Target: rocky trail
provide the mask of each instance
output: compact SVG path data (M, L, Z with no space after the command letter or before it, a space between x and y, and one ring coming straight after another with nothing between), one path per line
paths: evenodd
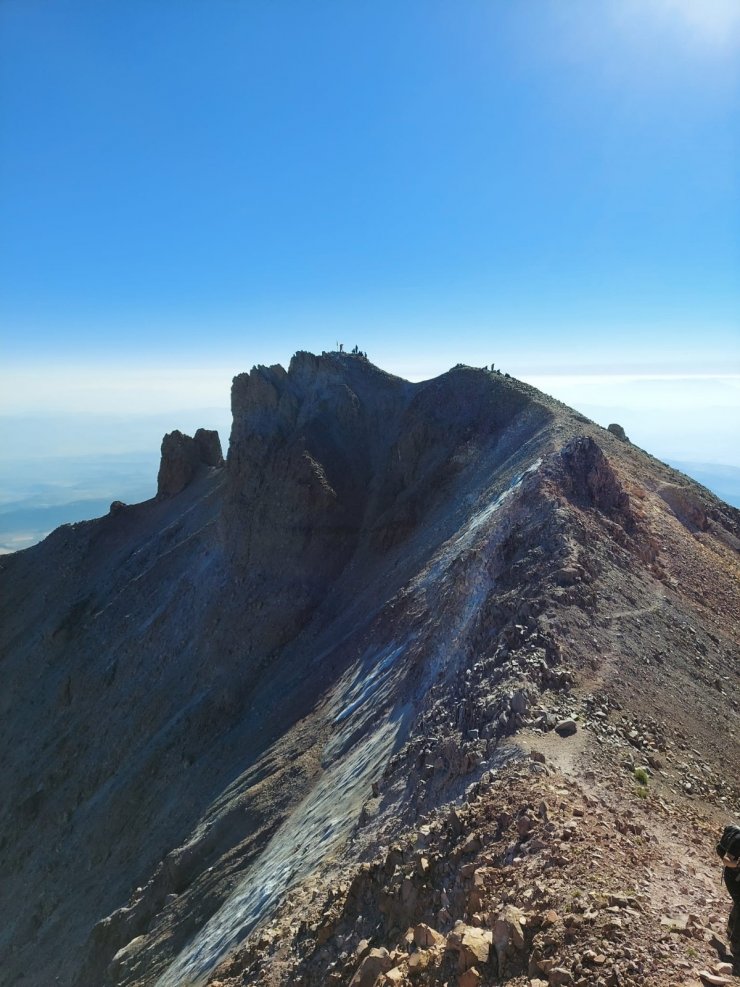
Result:
M520 753L507 766L470 787L462 804L398 836L396 842L358 870L328 872L316 880L309 896L296 892L251 944L235 954L216 974L211 987L232 987L242 983L315 985L326 984L376 985L455 984L467 987L500 983L501 976L513 987L543 987L548 984L583 987L696 987L734 982L711 942L723 934L728 910L713 847L715 828L701 813L682 813L651 794L639 796L635 785L617 777L597 780L585 730L565 739L554 734L521 736Z
M648 850L629 879L642 893L656 926L662 933L653 944L643 944L654 953L656 972L662 963L680 973L667 973L666 982L697 987L706 981L699 976L700 970L707 970L731 983L726 964L722 967L711 937L723 938L729 905L714 847L718 830L713 812L688 815L685 809L650 795L635 797L637 786L625 787L623 773L609 772L594 750L593 738L586 730L570 737L559 737L555 732L539 738L529 736L521 738L525 749L545 755L549 764L578 787L585 801L601 806L615 819L626 813L631 821L625 827L639 833Z

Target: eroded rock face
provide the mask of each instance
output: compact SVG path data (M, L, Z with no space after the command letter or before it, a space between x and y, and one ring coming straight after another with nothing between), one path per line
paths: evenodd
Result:
M660 496L670 507L681 522L692 530L706 531L709 524L707 514L698 501L691 489L681 487L675 484L665 484L659 490Z
M628 518L630 513L629 498L603 451L591 437L585 436L573 439L563 449L560 457L566 471L563 481L563 486L567 494L583 505L597 508L602 511Z
M428 516L471 476L475 485L485 481L486 473L479 475L481 461L507 459L548 421L551 413L523 386L465 366L419 386L391 376L356 355L297 353L286 370L279 366L259 367L234 379L232 390L233 423L229 446L226 502L221 527L224 545L250 586L271 587L271 606L288 599L296 622L290 623L281 615L281 631L287 638L313 614L316 606L356 553L389 551L413 538ZM284 559L293 560L287 574Z
M469 368L459 368L420 388L378 370L361 357L349 355L297 353L286 371L281 366L259 367L234 378L232 390L233 423L228 454L229 525L244 522L244 507L248 504L259 524L248 522L236 549L244 562L273 555L276 539L292 549L298 545L307 561L314 551L322 552L321 568L326 566L328 550L346 557L355 547L361 527L387 546L404 538L422 518L429 505L487 450L499 443L502 460L548 418L548 411L525 391ZM261 539L268 529L271 544L267 553ZM270 497L270 491L279 487L280 497ZM510 427L521 418L521 429Z
M201 466L220 467L224 463L218 431L200 428L193 437L176 430L165 435L162 442L157 494L159 498L175 496L188 486Z

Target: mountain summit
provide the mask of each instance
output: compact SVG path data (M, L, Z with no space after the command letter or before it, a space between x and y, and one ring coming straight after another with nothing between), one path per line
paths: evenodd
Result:
M115 504L107 517L59 528L41 544L1 559L2 803L0 818L0 984L69 987L333 984L670 984L691 982L694 968L711 962L710 936L722 928L723 892L712 874L713 832L740 813L739 512L630 443L618 425L606 429L509 376L461 365L434 380L413 384L383 372L357 353L297 354L288 366L257 367L232 382L233 424L225 462L216 433L170 433L163 441L157 498L138 505ZM674 873L675 860L689 861L689 877Z

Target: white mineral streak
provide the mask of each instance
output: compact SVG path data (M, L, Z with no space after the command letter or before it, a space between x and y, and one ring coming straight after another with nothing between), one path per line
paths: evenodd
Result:
M240 885L159 979L155 987L200 987L215 967L269 912L292 885L306 878L331 851L346 839L357 820L371 784L381 773L393 751L404 709L397 709L392 716L382 715L379 706L390 691L393 667L404 649L403 645L388 647L379 654L364 657L341 685L331 704L333 722L340 727L325 749L322 761L325 772L311 793L292 812L259 856L247 869ZM349 750L352 738L359 730L362 738ZM377 722L373 730L370 720Z

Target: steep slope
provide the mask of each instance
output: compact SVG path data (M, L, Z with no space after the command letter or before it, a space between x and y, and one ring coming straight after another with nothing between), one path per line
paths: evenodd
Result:
M503 765L563 715L576 713L608 754L635 731L640 752L698 749L703 763L694 790L686 792L687 770L665 763L665 798L702 797L709 816L739 809L738 792L721 768L738 759L738 512L634 447L525 385L497 374L463 367L416 386L391 377L357 356L297 354L289 368L258 368L235 379L232 394L234 420L227 462L195 440L165 441L158 499L57 531L40 545L2 560L3 771L0 914L12 916L0 932L0 983L174 985L206 983L225 958L240 983L347 982L358 962L335 963L344 949L329 929L316 954L299 922L311 915L311 888L351 878L352 869ZM289 891L304 913L288 917L279 937L291 956L266 970L249 945ZM228 956L254 931L241 960Z

